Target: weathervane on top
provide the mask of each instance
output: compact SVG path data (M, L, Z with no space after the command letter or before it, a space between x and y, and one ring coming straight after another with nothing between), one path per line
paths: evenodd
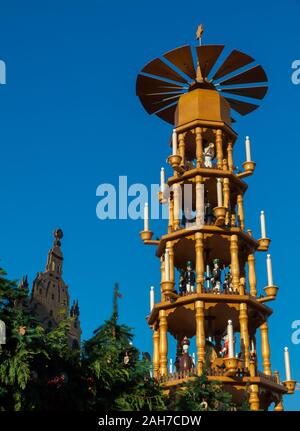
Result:
M202 43L202 35L204 31L204 28L202 24L198 25L198 26L196 34L196 39L199 40L199 44L201 47Z

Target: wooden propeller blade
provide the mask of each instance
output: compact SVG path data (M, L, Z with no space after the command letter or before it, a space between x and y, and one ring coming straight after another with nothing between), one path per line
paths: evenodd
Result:
M200 66L201 73L203 78L206 78L209 74L212 68L215 64L220 55L224 48L224 45L203 45L196 47L196 48L199 66Z
M259 87L238 88L231 88L221 89L222 92L230 93L235 94L242 96L247 97L258 99L263 99L266 93L267 93L268 87L266 86L261 86Z
M249 64L255 60L252 57L237 50L233 50L218 70L214 76L213 79L214 80L218 79L236 70Z
M146 111L150 114L154 113L159 110L170 105L176 101L177 102L181 94L181 93L167 97L164 95L146 95L140 96L140 100Z
M184 87L179 85L173 84L154 78L146 76L139 74L137 78L136 85L136 94L139 96L151 93L160 93L167 92L184 89Z
M253 111L259 107L259 105L249 103L230 98L225 98L228 102L230 104L231 108L238 112L239 114L244 115L245 115Z
M154 75L171 80L181 82L187 84L187 80L180 75L175 71L167 65L160 59L156 58L145 66L142 70L143 73L146 73Z
M156 112L156 115L161 118L165 121L173 125L175 121L175 109L176 111L177 104L173 105L171 105L171 106L165 109L158 112Z
M220 82L220 85L230 85L252 83L259 82L263 82L267 81L267 77L262 67L260 66L256 66L244 72L240 73L239 73L228 79L224 81Z
M188 76L192 79L195 79L196 74L192 54L191 48L189 45L185 45L185 46L177 48L165 54L164 53L164 57L177 67L179 70Z

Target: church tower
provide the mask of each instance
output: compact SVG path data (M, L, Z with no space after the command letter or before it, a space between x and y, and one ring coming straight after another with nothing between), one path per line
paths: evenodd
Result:
M54 328L64 319L70 315L73 318L69 334L71 347L79 346L81 333L78 301L74 301L70 309L70 296L68 291L68 287L65 283L62 277L63 267L63 255L61 249L61 240L63 237L63 233L61 229L54 230L54 242L53 247L49 250L45 272L38 273L33 283L29 307L34 316L42 325L48 331ZM26 288L27 281L27 277L21 281L20 287Z
M161 188L158 198L161 204L168 206L168 225L166 233L157 240L152 239L153 233L149 228L149 209L146 203L144 214L144 229L140 234L144 244L156 246L156 254L161 263L160 297L155 303L153 287L150 293L150 313L148 323L153 332L153 364L154 374L168 390L206 372L209 380L222 382L226 390L232 393L234 402L241 406L246 393L251 410L268 409L273 403L276 411L283 410L283 395L294 391L296 382L291 379L288 352L285 350L286 378L283 382L271 366L271 350L269 340L269 321L272 311L268 304L276 299L278 287L274 286L270 254L266 256L268 283L263 289L256 276L256 253L268 252L271 240L266 236L265 215L261 212L261 237L257 240L247 226L244 209L245 194L248 186L244 179L254 174L255 164L251 157L250 138L246 137L246 160L241 171L236 167L234 153L238 137L232 126L236 114L245 115L254 110L267 91L267 78L263 69L251 56L235 50L223 57L224 45L201 45L202 30L202 25L197 31L198 47L185 46L172 50L148 63L137 77L136 92L147 112L158 116L172 125L173 129L170 141L171 153L168 159L171 174L165 182L165 169L161 169ZM177 343L176 357L170 355L168 345L169 337L174 337ZM194 358L188 352L191 338L195 338L197 352Z

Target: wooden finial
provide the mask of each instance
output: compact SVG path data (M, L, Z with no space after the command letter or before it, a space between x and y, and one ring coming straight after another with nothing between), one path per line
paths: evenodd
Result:
M204 29L202 24L200 24L197 29L196 35L196 39L199 40L199 44L201 45L202 41L202 36Z

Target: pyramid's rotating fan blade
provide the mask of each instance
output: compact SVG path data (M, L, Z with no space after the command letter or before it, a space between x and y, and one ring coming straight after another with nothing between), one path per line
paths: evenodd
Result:
M146 111L150 114L154 113L165 107L167 107L176 101L177 102L181 94L182 93L176 93L178 94L174 94L166 95L168 94L154 95L146 95L140 96L140 99Z
M215 64L224 48L224 45L203 45L196 48L199 66L200 66L201 73L203 78L206 78L209 74L212 68Z
M167 122L173 125L175 121L175 112L177 105L178 104L173 104L175 105L170 106L167 108L158 112L156 112L157 117L158 116Z
M180 90L184 89L184 87L179 85L173 84L154 78L142 75L139 74L137 78L136 85L136 94L139 96L152 93L164 93L172 91Z
M213 77L213 80L215 80L227 75L232 72L253 62L254 60L253 58L237 50L233 50L221 66Z
M253 111L259 107L258 105L249 103L234 99L225 97L227 98L224 98L227 100L231 107L233 109L242 115L245 115Z
M143 73L146 73L154 75L171 80L181 82L185 84L187 84L187 80L184 78L158 58L156 58L145 66L142 70Z
M168 52L169 53L164 54L164 57L177 67L177 68L192 79L195 79L196 74L192 54L191 48L189 45L185 45L185 46L178 48Z
M267 77L262 67L260 66L256 66L244 72L237 74L230 78L224 81L220 82L220 85L229 85L242 84L246 84L258 82L263 82L267 81Z
M266 86L262 86L258 87L238 88L231 88L221 89L221 92L223 92L240 95L240 96L258 99L263 99L266 93L267 93L268 87Z

